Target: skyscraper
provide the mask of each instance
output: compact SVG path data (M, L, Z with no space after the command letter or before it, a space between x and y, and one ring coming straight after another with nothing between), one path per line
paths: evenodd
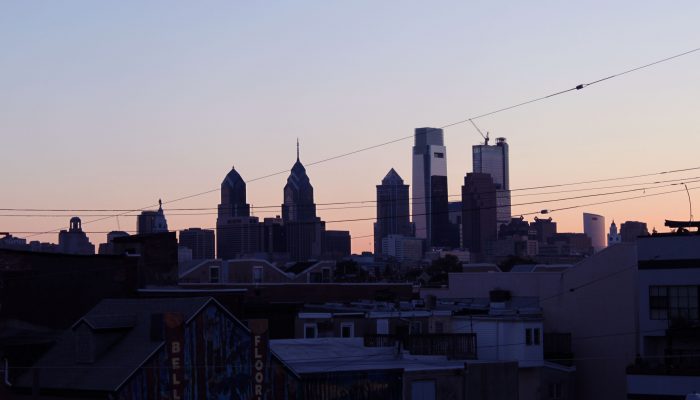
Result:
M76 217L72 217L70 220L70 226L69 230L61 230L59 233L59 242L58 246L60 252L74 254L85 254L87 255L95 253L95 247L89 240L85 232L82 231L81 222L80 218Z
M184 230L180 231L179 238L179 244L184 247L189 248L192 252L192 259L196 260L209 259L213 259L215 252L215 235L213 230L197 228L189 228Z
M291 170L284 189L284 202L282 206L282 219L285 227L286 241L286 248L291 259L297 261L303 261L321 256L323 248L323 233L325 229L324 223L316 216L316 209L313 197L313 188L299 157L299 144L297 140L297 159Z
M497 226L509 223L511 216L511 198L509 182L509 152L508 145L505 138L500 137L496 139L496 145L488 145L488 142L482 145L475 145L472 147L473 153L473 173L486 173L491 175L497 191Z
M584 232L590 239L595 252L603 250L606 246L605 219L603 216L589 213L583 213L583 218Z
M412 191L413 203L412 211L416 237L425 239L427 247L437 247L449 245L449 226L447 180L446 149L444 145L442 128L415 128L415 138L413 150L413 164Z
M237 171L233 167L221 184L221 203L218 207L217 225L216 230L217 257L223 259L230 259L253 253L259 252L261 247L261 228L257 217L250 217L250 206L246 202L246 184Z
M390 235L412 236L412 230L409 217L409 186L404 184L403 180L393 168L383 178L381 185L376 185L377 203L377 221L374 225L374 249L375 255L382 255L382 239Z
M159 209L156 211L148 210L150 211L142 211L140 215L137 218L137 234L146 234L166 232L168 231L167 222L162 207L162 202L159 198Z
M462 188L462 237L464 248L468 249L472 256L472 261L482 261L488 243L496 240L497 235L496 226L496 187L490 174L482 173L467 173Z

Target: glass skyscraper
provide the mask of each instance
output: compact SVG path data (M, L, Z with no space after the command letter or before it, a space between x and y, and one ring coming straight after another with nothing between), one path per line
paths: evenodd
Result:
M508 145L505 138L500 137L496 139L496 145L490 145L486 144L473 146L473 172L490 174L496 187L497 225L497 229L500 225L509 223L511 216L511 198L509 182L509 152Z

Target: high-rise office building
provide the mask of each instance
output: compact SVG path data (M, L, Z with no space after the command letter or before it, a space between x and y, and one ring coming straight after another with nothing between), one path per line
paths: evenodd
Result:
M213 259L215 252L215 235L213 230L197 228L189 228L184 230L180 231L179 238L179 245L190 249L192 253L192 259L196 260Z
M588 213L583 213L583 218L584 232L591 240L592 247L596 253L602 250L606 247L605 218L600 215Z
M316 215L316 209L313 196L313 188L299 157L299 145L297 141L297 159L291 170L284 189L284 202L282 206L282 219L285 227L286 243L286 249L291 259L297 261L303 261L311 259L317 259L322 255L323 247L323 234L325 230L325 225Z
M490 174L482 173L467 173L462 188L462 237L464 248L470 251L473 261L482 261L489 242L495 241L497 237L496 224L496 187Z
M476 145L472 147L473 153L473 173L486 173L491 175L497 191L497 226L509 223L511 216L511 198L509 182L509 149L505 138L500 137L496 139L496 145L488 145L488 142L482 145Z
M646 223L637 221L627 221L621 224L620 231L621 241L625 243L632 243L636 242L638 237L645 236L649 236L649 234Z
M250 217L250 206L246 202L246 184L237 171L233 167L221 184L221 203L218 207L217 225L216 230L217 257L223 259L234 259L248 254L260 252L261 247L261 229L258 217Z
M415 128L413 153L412 200L412 211L416 237L425 239L427 248L434 247L449 246L450 238L449 230L446 149L444 145L442 128Z
M95 254L95 247L89 240L85 232L82 231L81 222L80 218L76 217L70 218L70 225L69 230L61 230L59 233L59 245L58 243L59 252L73 254L87 254L85 255Z
M162 208L162 202L159 198L159 209L156 211L148 210L150 211L142 211L140 215L137 218L137 234L146 234L166 232L168 231L167 221Z
M535 230L536 239L538 243L543 244L548 243L550 238L557 234L557 223L552 221L552 218L542 219L535 217L533 222L530 223L530 227Z
M376 202L377 221L374 225L374 249L375 255L382 255L382 239L389 235L393 235L412 236L412 230L409 213L409 186L404 184L403 180L396 171L392 168L383 179L380 185L376 185Z

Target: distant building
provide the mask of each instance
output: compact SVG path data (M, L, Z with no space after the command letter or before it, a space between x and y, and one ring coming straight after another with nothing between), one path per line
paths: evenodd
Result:
M488 145L488 142L482 145L478 145L472 146L473 156L473 172L490 174L496 187L497 193L496 199L497 205L497 225L506 224L510 221L511 215L511 198L509 182L509 149L505 138L499 136L495 145Z
M538 255L543 256L589 256L593 254L594 250L591 239L589 236L583 233L557 233L550 238L547 244L540 244L538 250Z
M621 241L627 243L632 243L636 242L639 237L649 236L649 232L647 229L647 224L643 222L633 221L627 221L622 223L620 231Z
M70 218L70 227L68 231L62 229L59 233L59 251L63 253L74 254L95 254L95 247L89 240L86 234L82 230L80 218L76 217Z
M0 235L4 235L0 239L0 249L10 249L25 250L29 248L27 244L26 239L12 236L9 232L2 232Z
M159 199L159 209L156 211L142 211L140 215L137 218L137 234L146 234L166 232L168 231L167 221L162 208L162 201Z
M215 250L214 252L215 244L215 235L213 230L197 228L191 228L180 231L179 236L179 244L190 249L192 252L192 260L209 259L214 258Z
M323 252L324 258L339 259L350 256L351 252L351 236L349 231L333 230L325 230L323 244L324 248Z
M444 145L442 129L433 128L416 128L415 133L415 140L413 149L412 206L412 213L416 237L426 239L426 248L449 246L448 188L447 179L446 149Z
M217 258L231 259L259 252L261 248L262 230L257 217L250 216L250 206L246 202L246 184L237 171L233 167L221 183L221 202L218 207L216 235L217 249Z
M530 226L535 232L537 242L541 244L548 243L550 238L552 238L557 232L557 226L556 222L553 222L551 217L546 219L542 219L535 217L533 222L530 223Z
M382 254L388 257L392 257L399 261L417 261L423 259L423 239L398 235L388 235L382 239Z
M600 251L606 247L605 218L600 215L588 213L583 213L583 220L584 232L591 240L592 245L595 252Z
M381 185L376 185L376 193L377 197L376 209L377 221L374 225L374 253L376 257L382 255L382 240L389 235L413 236L413 230L410 222L409 201L409 186L404 184L403 180L393 168L383 178ZM420 199L414 201L424 201Z
M106 243L102 243L99 245L99 249L98 253L102 255L117 254L114 249L113 242L114 239L120 237L125 237L130 235L126 232L122 231L112 231L107 234L107 239Z
M290 259L296 261L305 261L311 259L317 259L322 255L323 247L323 234L325 230L325 225L316 215L316 210L312 185L304 167L299 158L299 146L297 141L297 159L291 170L284 189L284 202L282 206L282 218L285 226L286 244L286 250L289 254Z
M618 233L617 225L615 224L614 219L611 225L610 224L609 232L607 236L608 242L608 246L622 242L621 241L621 237Z
M457 248L463 248L462 227L462 205L461 201L456 201L448 202L448 214L450 226L451 231L452 231L451 235L452 247Z
M279 216L272 218L264 218L263 223L263 230L262 251L272 255L278 254L280 255L286 252L286 236L285 229L282 218Z
M470 251L473 261L480 261L486 250L488 242L495 241L497 236L496 227L496 187L490 174L480 173L467 173L462 188L462 235L464 248Z
M138 282L140 287L152 285L160 285L164 286L177 284L178 275L178 248L176 232L162 232L142 235L133 235L122 237L117 237L113 239L114 251L118 254L126 254L137 259L138 271Z

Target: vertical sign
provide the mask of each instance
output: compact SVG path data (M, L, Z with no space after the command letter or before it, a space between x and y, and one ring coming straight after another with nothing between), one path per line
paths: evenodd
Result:
M165 337L166 349L168 360L169 377L171 385L169 398L172 400L179 400L183 399L184 389L184 318L181 313L164 313Z
M253 400L264 400L269 398L268 392L269 388L268 378L269 352L268 319L253 319L248 321L248 326L251 331L252 337L252 360L253 390Z

